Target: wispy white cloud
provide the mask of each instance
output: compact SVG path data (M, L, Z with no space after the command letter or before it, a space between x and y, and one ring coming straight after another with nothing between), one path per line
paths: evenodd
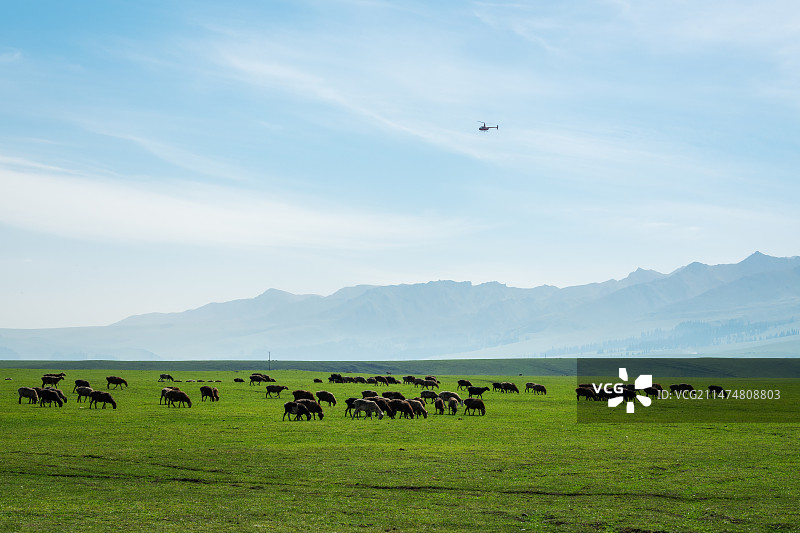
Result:
M159 187L149 183L148 188L47 171L56 170L33 162L23 171L23 161L15 160L13 169L6 165L0 166L0 222L13 226L72 238L132 242L161 242L203 245L236 245L334 249L353 249L410 246L442 240L471 231L474 227L465 221L432 214L403 215L354 210L351 206L326 205L319 201L300 204L240 190L225 189L217 187L175 183Z

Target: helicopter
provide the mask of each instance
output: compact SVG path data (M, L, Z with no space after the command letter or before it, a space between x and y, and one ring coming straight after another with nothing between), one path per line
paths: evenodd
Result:
M497 129L499 132L499 125L489 126L487 126L485 122L481 121L477 121L482 123L482 126L478 127L479 131L487 132L490 129Z

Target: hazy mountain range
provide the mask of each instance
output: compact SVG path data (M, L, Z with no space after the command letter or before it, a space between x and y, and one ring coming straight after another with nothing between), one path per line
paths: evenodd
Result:
M528 289L508 287L496 282L474 285L469 282L438 281L412 285L347 287L329 296L296 295L271 288L255 298L216 303L180 313L137 315L108 326L52 329L0 329L0 359L125 359L129 360L236 359L376 360L451 357L530 357L621 354L672 355L680 354L797 356L800 349L800 257L776 258L756 252L741 263L711 266L695 262L668 274L639 269L624 279L563 288L544 286Z

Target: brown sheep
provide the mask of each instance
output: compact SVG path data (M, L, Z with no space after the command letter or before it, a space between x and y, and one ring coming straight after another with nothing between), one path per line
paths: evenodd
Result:
M429 400L430 400L435 403L435 400L440 396L435 391L429 390L423 390L420 395L425 403Z
M23 397L28 398L28 404L37 404L39 400L38 394L35 388L28 387L21 387L18 389L19 399L19 405Z
M42 376L42 387L50 386L54 386L58 384L64 377L58 373L58 375L52 374L46 374Z
M527 382L525 387L525 391L526 393L534 390L534 388L536 385L536 383L532 382Z
M358 398L352 397L350 397L345 400L346 408L344 412L344 416L348 416L352 411L354 402Z
M308 399L316 402L314 395L310 391L304 390L296 390L292 392L295 401L302 399Z
M262 382L269 382L270 380L268 377L261 374L252 374L249 379L250 379L250 385L253 385L254 382L257 385L261 383Z
M431 379L427 379L423 381L422 386L423 389L427 388L432 390L434 387L438 389L439 387L439 382L435 380Z
M493 391L503 391L502 384L503 383L498 382L494 382L492 383Z
M460 379L457 383L458 383L457 390L466 390L467 388L472 386L472 383L468 380L464 379Z
M403 384L412 384L415 382L416 378L416 377L412 375L408 375L403 377Z
M94 390L90 387L81 386L76 388L74 392L78 394L77 401L79 404L82 400L82 398L91 398L91 394Z
M660 391L656 388L651 386L644 389L644 393L649 397L650 396L657 397Z
M423 402L416 400L408 400L408 402L412 407L416 416L418 417L421 415L427 419L428 413L424 406Z
M509 392L507 393L515 392L519 394L519 391L515 383L509 382L502 382L501 385L501 392Z
M488 387L480 387L472 386L467 389L470 398L475 397L481 398L483 393L488 391L491 389Z
M393 399L406 400L405 396L401 393L397 391L387 391L382 393L382 397L389 399Z
M271 398L272 394L276 394L276 398L280 398L280 393L284 390L288 390L288 386L276 385L266 385L266 393L265 398Z
M174 406L176 402L178 403L177 407L179 407L183 404L186 404L188 408L191 408L192 404L191 400L186 392L178 390L172 389L167 394L167 398L169 401L168 406Z
M162 404L162 399L166 405L168 402L168 393L173 390L181 390L177 387L171 386L169 386L167 387L162 388L161 392L161 396L158 404Z
M372 418L373 413L377 414L378 419L383 419L384 414L379 405L374 401L363 399L356 399L353 403L353 407L351 415L351 419L353 419L363 411L367 414L369 418Z
M375 397L379 396L377 392L373 390L366 390L362 391L362 399L368 398Z
M585 397L588 401L590 399L597 400L597 395L593 389L585 387L577 387L575 390L576 394L576 398L578 401L581 397Z
M399 413L405 418L415 418L414 410L408 400L391 399L389 402L391 406L395 413Z
M449 398L447 402L449 413L449 414L454 415L457 413L459 402L454 398Z
M59 389L49 388L44 388L39 391L37 391L39 395L39 405L43 406L46 402L50 407L54 401L59 407L63 407L63 402L61 397L56 391Z
M391 406L389 399L383 397L379 397L374 397L368 398L368 399L376 402L383 411L386 416L387 414L390 418L394 419L395 415L395 411Z
M441 398L437 398L434 403L435 413L436 414L444 414L444 410L445 406L444 400Z
M476 411L480 411L481 415L485 415L485 411L486 411L484 403L481 399L475 398L469 398L464 400L464 414L466 415L470 414L469 411L472 411L473 416Z
M115 388L119 387L123 385L127 388L128 384L126 380L120 377L114 376L106 376L107 384L107 389L110 388L110 384L115 384Z
M709 385L708 388L710 394L715 398L719 397L723 398L727 398L728 394L721 386L715 385Z
M463 405L463 401L461 397L455 392L447 391L442 391L439 395L439 397L448 402L451 399L455 399L459 405Z
M330 392L322 390L324 391L317 391L316 395L318 403L327 402L331 406L335 406L337 402L335 396Z
M76 392L77 387L90 387L89 381L80 379L76 379L75 381L75 385L72 392Z
M215 388L208 386L201 386L200 389L201 397L201 401L205 401L207 397L213 402L218 401L218 390L215 397Z
M547 395L547 391L545 386L540 384L536 384L534 387L534 393L538 395L539 394Z
M295 421L301 420L301 416L306 416L306 421L311 420L311 414L307 406L299 402L295 401L289 401L284 404L285 411L282 420L285 420L287 415L289 416L289 420L292 421L291 415L295 415Z
M159 382L168 381L172 382L175 379L169 374L160 374Z
M98 390L92 392L90 401L89 406L91 408L93 402L96 409L98 403L103 402L103 409L105 409L107 404L111 404L113 409L117 409L117 404L110 393L105 391Z
M304 399L300 399L295 402L305 405L308 410L312 415L315 420L319 414L319 419L322 420L324 416L323 410L320 405L316 400Z

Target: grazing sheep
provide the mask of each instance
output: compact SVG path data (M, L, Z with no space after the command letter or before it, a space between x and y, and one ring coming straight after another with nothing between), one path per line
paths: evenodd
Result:
M345 400L346 408L344 412L344 416L346 416L352 412L353 406L354 403L357 398L353 397L350 397Z
M76 392L77 387L90 387L89 381L80 379L76 379L75 381L75 385L72 392Z
M389 384L387 378L384 376L376 376L374 377L376 384L382 384L386 386Z
M472 386L467 388L469 395L469 397L476 397L481 398L483 393L488 391L491 389L488 387L480 387Z
M319 378L314 378L313 382L316 383L323 383L323 381Z
M674 384L670 385L670 390L673 392L689 391L693 391L694 387L689 384L683 383L681 384Z
M383 397L375 397L367 398L377 403L383 412L391 418L394 419L395 415L395 410L391 407L390 400Z
M209 398L213 402L218 401L218 390L215 396L215 388L208 386L201 386L200 389L201 397L201 401L205 401L206 398Z
M469 380L463 379L459 379L458 382L457 390L466 390L467 388L472 386L472 384Z
M44 388L39 391L37 391L39 396L39 405L43 406L46 402L50 407L54 401L59 407L63 407L63 402L60 395L55 391L58 389L48 388Z
M105 409L107 404L111 404L114 410L117 408L117 404L110 393L105 391L98 390L92 392L90 401L89 406L91 408L93 402L96 409L98 403L103 402L103 409Z
M361 411L365 412L371 419L373 413L377 413L378 419L383 419L384 414L379 405L374 401L363 399L356 399L353 403L353 407L351 415L351 419L355 418Z
M292 421L291 415L295 415L295 421L300 420L302 416L306 416L306 421L311 420L311 414L307 406L302 403L294 401L289 401L284 404L285 411L282 420L285 420L287 415L289 416L289 420Z
M368 398L375 397L379 396L377 392L373 390L366 390L362 391L362 398Z
M53 386L57 385L60 380L64 379L63 375L57 374L59 375L51 374L46 374L42 376L42 387Z
M539 394L547 395L547 391L545 386L540 384L536 384L534 387L534 393L538 395Z
M579 387L575 389L576 394L576 398L578 401L581 397L585 397L588 401L590 399L597 400L597 395L592 388L585 387Z
M708 389L715 399L717 397L727 398L728 394L721 386L715 385L709 385Z
M403 418L409 418L413 419L415 417L414 410L408 400L391 399L389 402L391 406L395 413L400 413Z
M74 392L78 394L77 401L79 404L82 400L82 398L90 398L93 391L94 390L90 387L81 386L76 388Z
M496 392L497 391L503 391L502 384L503 383L497 382L493 382L492 385L492 390Z
M186 392L175 389L171 389L167 394L168 406L175 406L176 401L178 403L177 407L181 407L185 403L189 409L192 405L191 400Z
M445 406L444 400L441 398L437 398L434 403L435 413L436 414L444 414L444 410Z
M161 404L163 399L165 405L166 404L167 404L169 400L168 395L170 391L177 390L181 390L177 387L172 386L168 386L161 389L161 396L159 402L159 404Z
M314 395L310 391L304 390L296 390L292 392L295 401L302 399L308 399L316 402Z
M304 399L300 399L295 402L305 405L308 410L312 415L315 420L319 414L319 419L322 420L324 416L323 410L320 405L316 400Z
M234 378L234 382L237 383L244 383L245 380L242 378Z
M276 394L276 398L280 398L280 393L284 390L288 390L288 386L276 385L266 385L266 393L265 398L271 398L272 394Z
M424 406L423 402L416 400L408 400L408 402L414 410L414 413L418 418L421 414L425 418L427 418L428 413Z
M174 380L174 378L169 374L160 374L159 382L168 381L173 382Z
M317 391L316 395L318 403L327 402L331 406L335 406L337 402L335 397L332 393L322 390L324 391Z
M469 411L472 411L473 416L476 411L480 411L481 415L485 415L485 407L484 403L481 399L473 398L469 398L464 400L464 414L466 415L470 414Z
M519 394L519 391L515 383L509 382L502 382L501 385L501 392L515 392Z
M527 382L525 387L525 391L526 393L532 391L536 385L536 383L532 382Z
M459 403L455 398L451 398L447 400L448 411L449 409L449 414L454 415L457 413Z
M463 405L463 401L459 395L455 392L447 391L442 391L439 395L439 397L448 402L451 399L455 399L459 405Z
M415 383L416 378L413 375L403 376L403 384L411 384Z
M651 386L644 389L644 392L649 398L650 396L657 397L660 391L656 388Z
M28 404L34 404L38 403L39 399L36 389L29 387L21 387L18 389L19 399L19 405L23 397L28 398Z
M126 380L120 377L114 376L106 376L107 384L107 389L110 388L110 384L114 384L116 388L123 385L127 388L128 384Z
M343 378L340 374L336 373L332 373L328 379L329 383L343 383Z
M250 381L249 385L253 385L254 383L258 385L262 382L265 382L269 380L264 378L266 378L267 377L260 374L253 374L249 377Z
M440 396L435 391L429 390L423 390L420 395L426 404L429 399L433 402L435 402L435 400Z
M425 379L422 384L422 388L424 389L428 388L432 390L434 387L438 389L439 387L439 383L437 380L431 379Z

